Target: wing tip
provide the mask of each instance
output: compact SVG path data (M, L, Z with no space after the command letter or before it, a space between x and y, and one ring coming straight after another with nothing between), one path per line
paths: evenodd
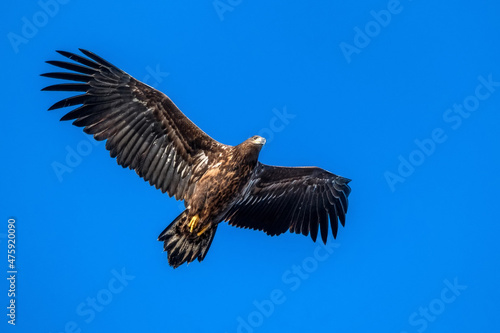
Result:
M338 180L343 183L346 184L347 184L353 180L345 177L339 176L338 175L337 180Z
M85 54L90 53L92 53L93 55L93 53L83 48L78 48L79 51Z
M67 51L61 50L56 50L54 51L64 56L68 57L68 55L72 55L73 54Z
M61 105L60 107L59 102L58 102L56 103L55 103L47 109L49 110L47 111L50 111L55 110L61 108Z

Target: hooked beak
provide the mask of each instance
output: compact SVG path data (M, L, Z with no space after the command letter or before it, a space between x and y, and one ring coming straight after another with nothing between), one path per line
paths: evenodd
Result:
M264 145L266 143L266 139L262 137L257 137L259 138L256 138L254 142L256 143L254 144Z

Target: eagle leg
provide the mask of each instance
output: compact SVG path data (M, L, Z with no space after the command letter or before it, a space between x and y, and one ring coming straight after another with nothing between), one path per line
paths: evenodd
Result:
M196 234L199 236L201 236L210 226L210 224L207 224L201 231Z
M190 229L190 233L192 233L194 229L195 229L198 224L199 219L199 215L198 214L194 216L193 216L190 221L188 225L188 226Z

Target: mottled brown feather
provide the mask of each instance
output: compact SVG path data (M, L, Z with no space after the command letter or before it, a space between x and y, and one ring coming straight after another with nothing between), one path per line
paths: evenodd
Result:
M179 200L185 200L189 205L191 186L207 169L209 165L227 146L214 140L187 118L167 96L155 89L135 79L131 76L98 56L86 50L81 50L86 57L59 50L60 54L78 63L59 61L47 61L52 65L73 71L69 73L59 72L42 74L47 77L82 82L86 83L52 85L44 90L75 91L87 91L86 94L67 98L54 104L50 109L83 104L64 116L61 120L73 120L76 126L84 127L84 131L93 135L98 140L107 140L106 148L112 157L117 157L118 164L135 170L138 174L151 184Z

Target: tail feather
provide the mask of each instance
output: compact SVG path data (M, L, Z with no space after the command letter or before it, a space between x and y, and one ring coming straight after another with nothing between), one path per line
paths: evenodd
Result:
M159 235L158 240L164 242L164 251L168 251L168 262L174 269L186 262L189 263L193 261L197 258L200 262L204 259L210 247L216 231L217 229L217 225L212 226L199 236L195 233L190 233L185 226L187 225L187 212L184 211Z

